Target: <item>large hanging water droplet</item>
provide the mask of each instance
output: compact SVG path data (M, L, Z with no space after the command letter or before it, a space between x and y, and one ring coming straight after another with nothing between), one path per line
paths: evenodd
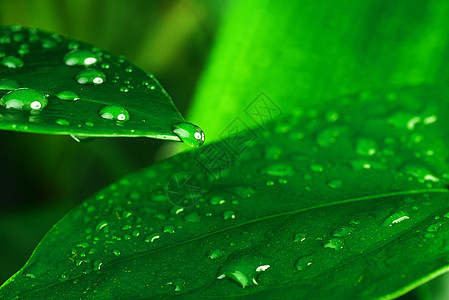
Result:
M75 93L71 91L61 91L56 95L59 99L64 100L76 101L79 100L79 96Z
M81 84L92 84L97 85L101 84L106 81L106 76L103 72L96 69L90 68L86 69L84 69L78 72L75 77L76 81Z
M7 79L1 79L0 82L0 90L14 90L19 88L20 87L19 83L15 80Z
M13 56L9 56L5 57L1 60L0 65L1 65L8 68L19 68L23 66L24 64L24 63L20 58Z
M63 60L66 65L71 66L88 66L93 64L96 63L98 59L96 55L92 52L88 50L74 50L69 52L64 56Z
M190 123L185 122L183 123L176 124L172 126L173 133L175 134L179 137L181 141L188 145L192 147L199 147L203 144L205 140L205 136L202 130L202 129L195 125Z
M47 98L45 94L36 90L32 89L22 88L24 89L19 89L9 92L3 96L0 100L0 105L8 109L14 109L23 111L27 111L42 110L47 106L48 102Z
M99 113L101 117L108 120L112 120L124 122L128 121L130 118L129 112L127 110L120 106L107 106L103 108L102 108Z

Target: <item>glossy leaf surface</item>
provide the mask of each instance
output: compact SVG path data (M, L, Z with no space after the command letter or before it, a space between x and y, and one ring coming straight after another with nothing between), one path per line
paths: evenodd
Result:
M447 51L449 42L449 30L446 17L449 13L449 3L445 0L388 1L384 0L355 1L349 0L331 1L325 0L307 1L271 0L244 0L233 2L220 30L210 56L210 62L204 72L189 112L189 119L200 124L208 124L207 132L209 141L218 139L224 126L231 122L237 114L247 112L249 106L262 90L285 111L300 106L327 101L348 94L374 88L386 89L413 85L443 83L449 80Z
M249 131L189 153L181 154L122 180L103 190L67 215L43 239L24 268L1 287L0 298L63 298L152 298L160 296L215 297L250 295L307 299L326 298L353 299L392 298L447 270L449 265L448 140L449 116L447 96L449 88L421 87L388 92L366 92L334 101L323 108L292 112L288 117L268 124L262 129Z
M70 134L78 136L140 136L180 141L178 136L172 132L172 125L184 122L183 118L175 107L169 96L152 74L146 73L122 57L115 55L91 45L52 33L12 26L13 27L0 27L0 128L8 130L53 134Z

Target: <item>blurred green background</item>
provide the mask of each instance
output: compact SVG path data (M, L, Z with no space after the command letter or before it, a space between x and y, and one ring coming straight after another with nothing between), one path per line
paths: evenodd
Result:
M78 143L66 136L40 135L0 131L0 155L3 159L0 186L2 193L0 200L0 280L1 284L22 266L45 233L69 210L95 192L124 176L140 169L168 155L174 143L144 138L99 138L87 143ZM20 24L25 27L32 27L67 35L124 56L145 70L154 74L169 93L181 113L185 113L215 35L216 30L229 1L225 0L202 1L192 0L153 1L133 0L1 0L0 5L0 25Z

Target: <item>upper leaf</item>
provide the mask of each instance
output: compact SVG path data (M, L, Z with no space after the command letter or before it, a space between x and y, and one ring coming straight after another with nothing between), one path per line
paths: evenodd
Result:
M263 130L251 130L196 151L179 155L120 181L103 190L67 215L46 235L24 267L0 288L0 298L114 298L153 298L176 295L218 298L256 294L268 297L311 299L368 299L397 296L448 269L449 214L448 189L449 127L448 88L422 87L389 92L368 92L335 101L322 108L293 112L288 118L266 125ZM237 119L228 131L238 132L243 124Z
M173 132L173 125L185 122L169 96L152 74L147 73L123 58L88 44L68 38L34 29L25 29L18 26L0 28L0 129L52 134L70 134L78 136L140 136L180 141L178 135Z

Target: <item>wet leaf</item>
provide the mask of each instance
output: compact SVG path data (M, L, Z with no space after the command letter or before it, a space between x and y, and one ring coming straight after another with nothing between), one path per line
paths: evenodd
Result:
M170 97L153 75L145 72L122 57L82 42L53 33L44 32L39 30L13 26L0 28L0 129L49 134L69 134L81 137L104 136L148 137L173 140L180 140L173 130L172 125L186 122L175 107Z
M190 298L245 296L320 299L324 298L353 299L393 298L448 270L449 235L448 146L448 87L417 87L387 92L369 91L334 101L320 108L292 111L289 116L257 130L251 130L191 152L179 155L123 179L98 193L67 215L47 234L24 267L0 288L0 298L112 298L152 298L180 295Z
M413 85L442 83L449 81L447 50L449 35L446 17L449 13L449 2L442 0L391 1L385 0L363 1L341 0L337 2L325 0L299 1L242 0L233 2L214 43L209 63L203 73L189 112L189 119L200 124L207 124L208 141L218 139L223 129L239 114L249 126L256 126L262 122L261 117L274 118L281 112L287 112L296 107L326 101L369 88L389 88ZM255 110L254 103L260 108Z

